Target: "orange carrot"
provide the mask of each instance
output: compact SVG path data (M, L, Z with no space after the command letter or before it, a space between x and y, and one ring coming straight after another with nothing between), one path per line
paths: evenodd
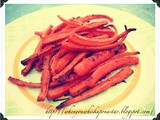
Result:
M113 20L110 16L97 14L91 14L93 15L88 15L84 17L81 17L75 18L83 22L87 22L91 20L100 19L105 19L111 22L113 22Z
M77 20L78 21L72 21L74 20L70 21L72 20L67 20L63 18L59 15L58 14L58 18L62 21L68 25L72 27L76 27L82 25L83 23Z
M36 83L23 81L13 77L9 76L8 80L13 83L20 86L33 87L39 87L37 88L41 87L41 83Z
M96 52L92 55L89 57L84 59L74 67L74 71L77 75L82 76L86 74L92 69L103 62L117 54L122 52L126 51L127 48L126 48L125 44L121 44L123 45L120 45L112 49L104 51Z
M76 96L82 93L86 90L87 90L88 87L87 86L88 78L81 80L81 82L79 84L72 86L69 90L70 95L72 96Z
M117 84L122 82L125 79L130 76L133 72L133 70L129 67L127 67L123 69L115 75L111 77L107 80L102 82L99 84L98 84L89 90L75 97L71 98L70 99L63 102L59 105L55 108L57 109L60 109L64 107L69 106L69 105L74 103L79 102L86 99L94 96L104 91Z
M51 25L49 25L48 28L45 29L45 30L38 32L36 30L35 34L41 37L42 38L43 38L50 34L52 30L53 26Z
M50 100L56 99L62 96L70 90L68 89L74 85L78 84L81 80L82 79L78 79L76 80L75 80L60 86L53 89L49 90L47 95L47 99Z
M139 59L136 57L124 57L120 58L111 60L108 62L107 62L96 70L89 78L87 84L88 87L93 87L97 81L103 77L103 76L112 71L121 67L128 65L132 65L137 64L139 63Z
M57 63L57 65L55 67L55 72L58 73L65 68L67 64L68 64L75 58L78 53L74 52L70 52L64 56L60 59L59 60Z
M95 51L106 50L111 49L118 46L118 45L123 44L121 43L125 40L126 36L123 36L120 40L114 43L109 45L95 46L85 46L73 43L74 42L63 42L62 44L62 48L65 48L70 50L81 51Z
M44 101L46 97L48 90L49 84L51 77L50 68L50 64L49 64L51 57L51 55L48 55L44 57L43 68L42 69L41 84L41 90L39 95L37 99L37 101Z
M47 54L48 54L52 53L60 48L60 45L53 45L49 47L49 48L44 51L39 52L36 54L34 54L23 60L21 62L22 65L27 65L29 61L34 60L34 61Z
M78 54L69 65L64 68L66 69L64 69L60 72L54 76L52 77L52 81L54 81L54 80L59 78L59 77L64 75L71 71L76 64L89 53L87 52L82 52Z
M33 66L34 60L33 60L29 61L29 62L21 72L22 75L25 76L28 74Z
M140 52L138 51L134 51L136 52L126 52L118 54L112 57L112 59L116 58L127 57L128 56L140 54Z
M115 32L113 36L111 38L101 39L101 40L98 38L88 38L84 36L79 36L81 35L76 34L76 32L81 31L83 31L83 29L87 29L87 25L85 26L81 26L72 31L71 35L69 36L69 40L70 40L78 44L89 46L94 46L105 45L103 44L107 45L113 43L117 40L118 40L118 31L114 25L109 25L114 28ZM98 27L96 26L101 25L100 23L94 26L92 27ZM88 29L91 29L91 25L88 25ZM102 24L104 24L103 22Z
M43 59L41 58L36 62L35 67L35 69L38 71L42 71L42 69Z
M35 83L31 82L23 81L19 79L9 76L8 80L13 83L19 86L30 87L35 87L40 88L41 87L41 83ZM61 85L67 82L65 80L65 82L57 80L53 81L55 82L50 82L49 85L50 88L55 87L59 85Z

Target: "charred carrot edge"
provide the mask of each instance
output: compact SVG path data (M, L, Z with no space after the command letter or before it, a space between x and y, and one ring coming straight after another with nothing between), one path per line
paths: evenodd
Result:
M125 79L130 76L133 72L133 71L130 67L126 67L123 69L115 75L111 77L107 80L103 82L102 82L89 90L75 97L71 98L70 99L63 102L59 105L55 108L57 109L60 109L67 106L71 105L71 104L79 102L86 99L94 96L106 90L115 85L120 83Z
M70 71L71 71L74 66L83 58L89 53L87 52L83 52L81 53L80 53L73 59L69 65L64 68L66 69L64 69L59 73L52 77L52 81L54 81L54 80L59 78L59 77L64 75Z
M33 59L29 61L25 67L21 72L22 75L25 76L29 73L32 68L34 63L35 63L34 59ZM37 46L34 51L33 55L38 53L41 52L42 48L42 41L40 40Z
M112 57L113 59L116 58L124 57L134 55L140 54L140 52L139 51L135 51L133 52L126 52L118 54Z
M51 46L46 50L41 52L40 52L36 54L34 54L27 58L21 61L22 66L23 65L27 65L30 60L34 60L34 61L38 59L38 58L50 53L55 51L59 49L60 47L60 45L53 45Z
M88 73L91 69L105 61L110 58L119 53L123 52L127 50L127 46L126 48L125 44L121 44L123 45L120 45L116 47L109 50L104 51L96 52L92 55L89 57L84 59L74 67L74 71L77 75L82 76Z
M32 59L25 67L21 72L22 75L25 76L29 73L33 66L34 61Z
M72 73L74 74L66 74L62 76L61 76L57 79L53 81L54 83L54 81L65 82L70 82L76 79L82 77L77 75L78 74Z
M121 58L115 59L108 61L110 62L107 62L96 70L90 77L88 80L87 86L89 87L93 87L97 81L101 78L106 74L109 72L111 72L111 71L127 65L134 65L139 63L139 59L136 57L125 57Z
M69 63L75 58L78 53L74 52L70 52L68 53L60 59L58 61L55 67L55 72L58 73L64 69L68 63Z
M37 97L37 101L44 101L46 97L48 90L49 84L51 77L50 68L50 64L49 64L51 57L51 55L48 55L44 57L43 68L42 69L41 84L41 90L39 96Z

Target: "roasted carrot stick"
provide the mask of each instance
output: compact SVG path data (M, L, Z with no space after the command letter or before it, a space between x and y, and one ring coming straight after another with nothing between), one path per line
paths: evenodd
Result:
M66 28L63 29L65 30L52 34L49 36L43 38L43 45L49 44L52 43L63 40L68 37L70 33L73 29L73 28L68 27Z
M37 62L36 60L35 69L38 71L42 71L43 58L40 58Z
M122 58L112 59L103 63L96 68L95 69L91 76L89 78L85 79L79 83L80 84L74 86L70 88L69 93L70 91L71 96L76 96L83 92L87 89L93 87L96 83L98 81L103 77L108 74L114 70L127 65L131 65L138 64L138 60L139 61L137 57L128 57L126 58Z
M58 98L62 96L70 90L68 89L74 85L78 84L81 80L82 79L77 79L73 81L72 81L61 86L55 88L48 91L47 98L49 100L57 99Z
M28 65L27 63L25 67L21 72L21 73L24 77L25 76L29 73L32 68L34 63L35 63L35 60L33 59L31 60L29 60ZM33 54L31 55L39 54L37 53L41 52L42 48L42 40L40 40L36 48L35 49Z
M75 33L81 30L82 32L84 28L85 29L87 29L83 26L81 26L72 31L71 35L69 36L69 40L70 40L78 44L89 46L93 46L106 45L113 43L117 40L118 40L118 31L114 25L109 25L113 27L115 31L114 35L110 38L102 39L101 40L98 38L90 38L83 36L81 36ZM88 28L89 29L91 29L89 25Z
M117 84L122 82L125 79L130 76L133 72L133 71L130 67L126 67L123 69L115 75L111 77L107 80L102 82L89 90L75 97L71 98L70 99L63 102L55 108L58 109L60 109L64 107L69 106L69 105L74 103L79 102L86 99L94 96L104 91Z
M61 24L57 26L54 28L53 29L51 33L49 34L52 35L55 33L59 32L67 26L67 24L63 23L61 23Z
M53 26L51 25L49 25L45 30L38 32L36 30L35 34L41 37L42 38L43 38L50 34L52 30Z
M33 60L29 61L29 62L21 72L22 75L25 76L29 73L33 66L34 62L34 60Z
M58 73L63 70L66 66L68 64L75 58L78 53L74 52L70 52L64 56L60 59L59 60L57 63L57 65L55 67L55 72Z
M125 39L127 36L123 36L120 40L114 43L109 45L95 46L85 46L73 43L74 42L63 42L62 44L62 48L65 48L70 50L81 51L95 51L106 50L111 49L121 44L122 44L122 43Z
M136 52L126 52L118 54L112 57L112 59L117 58L125 57L139 54L141 53L138 51L134 51Z
M72 74L66 74L62 76L61 76L57 79L56 80L64 82L69 82L81 77L82 76L78 76L78 75L74 73ZM53 82L54 82L54 81L53 80Z
M100 19L105 19L111 22L113 22L113 20L110 16L97 14L91 14L93 15L88 15L84 17L81 17L75 18L83 22L87 22L91 20Z
M76 27L82 25L83 23L77 20L78 21L73 20L75 21L71 20L73 21L69 20L67 20L63 18L59 15L58 14L58 18L62 21L68 25L72 27Z
M21 61L22 66L23 65L27 65L29 61L34 60L34 61L47 54L51 54L52 53L60 48L60 45L51 45L49 48L44 51L40 52L39 52L36 54L34 54L27 58Z
M88 78L82 80L80 80L82 81L78 84L71 87L70 86L69 92L71 96L76 96L84 92L84 90L85 92L88 87L87 86Z
M50 63L51 55L46 55L44 58L43 66L42 70L41 83L41 90L39 95L37 99L37 101L44 101L46 97L48 90L49 84L51 77L50 67Z
M137 64L139 63L139 59L136 57L124 57L120 58L111 60L108 62L107 62L96 70L90 77L88 80L87 86L89 87L93 87L97 81L103 77L103 76L112 71L119 68L124 66Z
M52 77L52 81L54 81L54 80L59 78L59 77L64 75L71 71L76 64L89 53L87 52L82 52L78 54L72 61L69 65L64 68L66 69L64 69L60 72L59 73Z
M19 86L30 87L35 87L40 88L41 87L41 83L35 83L31 82L23 81L19 79L9 76L8 80L13 83ZM61 85L65 83L66 83L66 81L62 82L64 81L55 80L54 82L50 82L49 85L50 88L55 87L59 85Z
M104 51L96 52L92 55L89 57L84 59L74 67L74 71L77 75L82 76L86 74L92 69L103 62L117 54L122 52L126 51L127 48L126 48L125 44L121 44L123 45L120 45L112 49Z
M13 83L20 86L33 87L39 87L37 88L41 87L41 83L36 83L23 81L13 77L9 76L8 80Z

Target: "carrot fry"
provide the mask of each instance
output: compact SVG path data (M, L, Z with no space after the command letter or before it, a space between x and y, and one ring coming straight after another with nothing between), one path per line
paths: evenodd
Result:
M43 59L41 58L36 62L35 69L38 71L42 71L42 69Z
M23 70L21 72L22 75L25 76L29 73L33 66L33 63L36 62L32 59L33 60L30 60ZM40 40L37 46L34 51L33 55L38 53L41 52L42 48L42 40Z
M75 97L71 98L70 99L63 102L59 105L55 108L57 109L60 109L64 107L69 106L69 105L74 103L79 102L86 99L94 96L104 91L117 84L122 82L125 79L130 76L133 72L133 71L130 67L126 67L123 69L115 75L111 77L107 80L103 82L102 82L89 90L83 93L82 94Z
M10 76L9 76L8 80L13 83L20 86L33 87L39 87L37 88L41 87L41 83L35 83L23 81L16 78L14 78Z
M140 52L138 51L134 51L136 52L126 52L118 54L112 57L112 59L123 57L127 57L128 56L140 54Z
M113 19L110 17L106 15L92 14L93 15L88 15L84 17L76 18L79 20L83 22L87 22L91 20L98 19L106 19L110 21L111 22L113 22Z
M52 30L53 26L51 25L49 26L47 26L49 27L44 30L39 32L36 31L35 34L41 37L42 38L43 38L50 34Z
M52 53L60 48L60 45L54 45L50 46L47 50L40 52L36 54L34 54L27 58L21 61L22 66L23 65L27 65L30 60L34 60L34 61L47 54Z
M56 56L58 60L66 54L67 54L68 50L66 49L61 48L57 53Z
M82 22L73 21L69 20L67 20L63 18L59 15L58 14L58 18L62 21L68 25L72 27L76 27L83 24Z
M43 38L43 45L44 45L56 42L66 39L69 35L70 33L73 29L74 28L67 27L65 28L63 28L65 29L61 31L56 33L52 34L49 36Z
M123 44L121 43L125 40L126 36L123 36L120 40L114 43L109 45L97 46L84 46L70 42L63 42L62 44L62 48L65 48L70 50L81 51L95 51L106 50L111 49L121 44Z
M79 79L75 80L71 82L65 84L61 86L60 86L48 91L47 98L49 100L57 99L58 98L62 96L69 91L69 88L76 84L78 84L81 80L82 79Z
M59 32L67 26L67 24L63 23L61 23L61 24L54 28L50 34L51 35L55 33Z
M75 58L78 53L74 52L71 52L67 54L60 59L59 60L57 63L57 65L55 67L55 72L58 73L65 68L65 66L69 63Z
M82 76L78 76L78 75L74 73L72 74L68 74L61 76L57 79L56 80L64 82L69 82L81 77Z
M115 26L113 25L109 25L113 27L115 31L114 35L110 38L106 38L106 39L99 40L99 38L88 38L84 36L79 36L81 35L76 34L76 32L81 31L84 29L88 29L86 27L88 26L81 26L72 31L71 35L69 36L69 40L70 40L78 44L90 46L94 46L105 45L103 44L107 45L113 43L117 40L118 40L118 32ZM97 26L95 25L94 27L97 27L99 24L97 24ZM91 29L90 25L88 28L89 29ZM104 24L103 22L102 24Z
M29 56L21 61L21 64L25 66L21 71L22 76L26 76L34 67L41 75L41 79L39 83L35 83L21 80L10 76L8 79L11 82L19 86L40 88L39 94L37 97L37 101L43 101L46 99L55 101L66 100L55 108L60 109L71 104L78 102L98 94L117 84L121 82L134 72L129 66L138 64L139 60L137 56L140 52L139 51L129 52L127 50L127 45L124 41L130 32L137 30L134 28L129 28L125 25L125 30L119 34L117 27L113 24L109 24L114 21L110 16L98 14L93 14L82 17L73 17L69 19L65 19L59 15L57 16L61 22L60 24L54 27L50 25L45 29L41 31L35 31L35 35L39 35L40 39L33 53ZM112 72L119 69L121 69L117 74L113 75Z
M87 78L83 80L78 84L71 87L70 86L69 92L71 96L76 96L82 93L86 90L87 90L88 86L87 88L87 84L88 78Z
M107 62L96 70L90 77L88 80L87 86L89 87L93 87L98 80L108 73L114 70L124 66L137 64L139 63L139 59L136 57L124 57L122 58L115 59L108 61L110 62Z
M54 80L59 78L59 77L64 75L71 71L74 66L83 58L89 53L87 52L81 52L83 53L79 53L68 66L64 67L66 68L64 69L60 72L54 76L52 77L52 81L54 81Z
M51 77L50 68L50 64L49 64L51 57L51 55L48 55L44 57L43 67L42 70L41 85L41 90L39 95L37 99L37 101L44 101L46 97L48 90L49 84Z
M112 49L104 51L97 52L93 54L93 55L89 57L84 59L74 67L74 71L77 75L82 76L88 73L91 69L95 67L101 63L112 57L116 54L126 51L127 48L126 48L125 44L121 44L123 45L120 45Z
M32 59L25 67L21 72L22 75L25 76L28 74L33 66L34 61Z
M41 87L41 83L36 83L23 81L19 79L9 76L8 80L13 83L19 86L30 87L35 87L40 88ZM61 81L55 80L54 82L50 82L49 85L50 88L55 87L59 85L61 85L67 82L63 82Z
M69 93L70 91L71 96L76 96L80 94L81 93L82 93L87 89L93 87L96 83L98 81L104 76L107 74L108 74L114 70L124 66L136 64L138 64L138 58L134 57L127 57L129 58L124 58L112 59L103 63L96 68L95 69L91 76L88 78L82 81L77 85L74 86L70 88Z

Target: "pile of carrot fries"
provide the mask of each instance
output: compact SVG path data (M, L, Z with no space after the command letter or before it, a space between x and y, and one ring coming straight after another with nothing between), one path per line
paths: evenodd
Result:
M125 27L124 31L122 33L118 33L116 26L112 23L113 19L106 15L94 14L82 17L78 17L69 19L65 19L59 15L58 17L62 22L62 23L54 27L51 25L44 30L37 32L36 30L35 34L41 38L32 55L21 61L21 64L25 66L21 73L24 76L29 75L30 70L34 68L41 73L41 82L37 83L23 81L19 79L10 76L8 80L15 84L20 86L33 87L41 88L39 94L36 101L43 101L46 99L56 101L64 98L68 98L55 108L60 109L69 105L86 99L96 95L123 81L129 77L133 72L130 66L139 64L139 59L135 55L139 54L139 51L128 52L127 47L124 41L129 33L136 30L135 28L129 28ZM116 70L117 73L113 75L112 72Z

